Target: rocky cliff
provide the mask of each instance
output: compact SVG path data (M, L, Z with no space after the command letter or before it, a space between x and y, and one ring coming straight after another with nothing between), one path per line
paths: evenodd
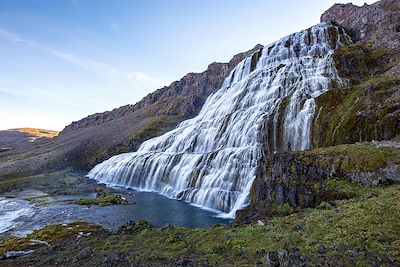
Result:
M383 0L376 3L359 7L351 4L336 4L321 16L321 21L333 23L342 27L352 38L353 44L340 47L334 53L335 65L341 77L348 79L348 87L333 88L316 99L317 108L312 127L312 144L315 149L303 152L279 152L273 155L266 153L260 163L260 167L251 191L251 204L243 211L237 213L236 223L247 223L277 215L286 214L309 207L314 207L326 202L351 197L351 193L338 190L337 184L352 182L364 185L375 185L385 183L400 182L400 154L398 141L382 141L399 138L400 126L400 0ZM270 151L268 140L264 140L268 151ZM363 144L353 144L356 143L367 142Z
M24 175L69 167L88 169L100 162L116 154L136 150L141 143L146 140L170 130L183 120L193 117L198 113L207 97L218 89L231 70L244 58L260 50L262 46L258 45L246 52L238 54L232 58L229 63L213 63L208 66L207 70L201 73L190 73L181 79L150 94L134 105L127 105L107 112L91 115L68 126L56 137L36 145L28 149L7 151L1 154L0 175L13 174Z
M400 182L400 142L392 141L379 142L336 146L306 151L289 153L285 152L264 156L251 191L251 203L245 210L237 213L236 222L241 223L253 222L259 220L264 220L277 215L285 215L311 207L315 207L323 203L329 203L336 200L351 198L356 193L343 187L359 184L365 185L366 188L380 184Z
M388 71L387 75L398 75L400 71L399 57L400 49L400 1L396 0L382 0L370 5L365 4L361 7L351 4L336 4L326 11L321 17L321 21L329 22L333 22L343 27L352 38L354 42L366 41L374 49L384 49L393 52L391 60L395 65Z
M400 132L400 1L394 0L383 0L373 4L360 7L349 4L344 5L336 4L321 16L321 21L329 21L340 25L350 34L355 44L342 47L335 51L334 60L341 77L349 79L349 84L347 88L333 89L317 98L318 114L314 120L314 128L313 141L314 147L320 147L348 143L377 140L385 140L393 138Z

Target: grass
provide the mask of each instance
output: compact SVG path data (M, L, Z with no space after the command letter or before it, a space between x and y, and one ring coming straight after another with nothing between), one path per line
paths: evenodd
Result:
M400 149L395 147L379 147L369 144L354 144L352 145L343 145L321 148L311 150L304 152L300 152L305 156L303 160L315 160L317 165L322 168L325 168L329 165L335 165L336 169L340 169L345 172L372 172L386 167L389 162L400 164ZM314 156L316 157L309 157Z
M81 232L85 233L99 231L101 227L91 224L84 222L77 222L64 225L53 225L47 226L30 234L25 237L13 237L7 236L0 239L0 255L8 251L13 251L26 250L32 247L31 243L31 239L45 241L51 244L57 241L77 234Z
M253 266L257 263L265 263L265 256L268 251L290 251L294 248L298 248L302 254L308 256L311 264L317 264L321 257L326 260L345 265L352 261L357 265L366 266L370 264L370 259L367 255L383 254L391 260L400 260L400 236L397 232L400 228L400 185L385 185L374 187L363 187L351 182L332 180L328 186L334 187L353 194L353 198L333 202L331 206L325 208L307 209L302 212L270 219L265 226L254 225L241 227L216 226L208 229L189 229L182 227L152 228L143 223L123 229L116 234L108 233L104 238L98 239L87 237L81 240L80 247L90 246L93 250L95 255L107 255L114 252L122 252L127 255L126 260L131 264L144 262L148 264L157 266L161 265L168 266L175 265L177 260L187 257L197 263L207 262L213 266ZM27 239L39 239L53 244L72 235L76 235L77 231L100 231L93 225L80 226L78 230L73 227L63 227L58 225L46 227L30 235L26 238L6 238L1 241L0 252L26 246ZM64 243L63 249L57 250L58 257L70 257ZM326 253L322 256L317 253L316 245L323 245L326 249ZM95 256L85 263L88 267L97 265ZM72 249L76 249L76 240L70 244ZM347 247L344 251L340 250L343 246ZM354 250L346 251L352 246ZM66 262L74 260L66 258Z
M77 201L76 200L76 204L83 205L96 205L103 206L114 205L118 204L125 205L131 204L130 202L119 195L111 193L98 193L96 197L97 198L82 198Z
M95 190L96 186L96 183L92 183L87 179L86 179L82 173L75 172L71 169L66 169L60 171L24 177L10 177L8 176L4 177L0 176L0 193L8 193L17 191L21 191L25 189L33 189L37 190L42 191L49 194L77 194Z

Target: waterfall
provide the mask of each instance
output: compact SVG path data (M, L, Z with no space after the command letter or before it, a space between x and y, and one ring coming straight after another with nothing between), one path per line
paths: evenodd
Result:
M335 86L343 86L346 82L341 80L334 66L332 56L333 50L341 45L351 43L350 38L339 28L331 24L322 23L308 29L288 36L266 47L240 62L225 80L221 88L207 99L199 114L193 118L182 122L173 130L143 143L137 152L121 154L113 157L94 167L87 176L103 183L159 192L169 197L185 200L200 206L220 211L222 216L234 217L236 211L248 204L249 194L259 159L266 149L270 151L286 149L285 144L290 141L294 150L303 150L310 147L310 138L311 124L315 110L315 97ZM265 136L268 140L266 145Z

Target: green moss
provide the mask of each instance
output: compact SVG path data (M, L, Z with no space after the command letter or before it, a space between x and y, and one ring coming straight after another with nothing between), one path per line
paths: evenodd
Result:
M79 173L75 172L71 169L67 169L59 171L25 177L21 177L18 175L14 178L9 176L3 177L0 176L0 193L10 192L15 191L20 191L28 188L33 189L39 190L49 194L77 194L95 190L96 186L96 182L91 182L85 178L83 173Z
M6 236L0 239L0 255L8 251L28 250L37 245L32 245L31 239L45 241L51 244L52 243L58 240L77 235L80 232L84 233L100 231L102 227L84 222L77 222L64 225L53 225L47 226L30 234L25 237L16 237Z
M360 171L365 172L373 172L386 167L389 161L396 164L400 164L400 149L395 147L379 147L369 144L354 144L352 145L342 145L311 150L303 152L305 159L310 158L310 155L319 167L324 169L329 166L334 165L335 169L340 169L344 172L356 172Z
M397 93L400 84L400 80L395 78L379 77L370 77L364 81L359 85L346 88L335 88L323 94L317 98L317 114L314 119L313 126L313 147L321 147L349 143L376 140L382 140L394 138L400 131L400 125L397 118L400 116L400 98Z
M293 213L294 211L295 210L291 207L290 207L288 203L283 204L285 205L278 205L276 208L277 213L281 215L288 215Z
M77 201L76 200L76 204L83 205L95 205L104 206L120 204L121 205L126 205L131 204L130 202L119 195L114 194L110 193L98 193L96 197L97 198L82 198Z
M364 247L369 253L380 253L394 260L400 260L400 237L397 232L400 227L400 185L389 185L363 189L357 184L340 181L331 181L328 186L334 188L338 188L345 192L356 192L357 196L351 199L336 201L331 208L317 209L307 209L302 212L270 219L265 226L254 225L234 228L221 226L207 229L189 229L181 227L151 228L147 226L139 227L134 231L123 231L116 234L108 234L100 239L95 239L90 236L80 240L79 246L83 248L89 246L94 248L96 255L106 255L112 252L125 252L130 264L143 263L153 265L174 266L177 260L185 256L199 263L206 262L213 266L253 266L259 262L266 264L266 252L273 250L282 251L290 251L295 247L299 248L300 252L312 260L320 257L315 248L317 244L323 245L326 249L324 256L327 261L335 260L336 265L347 265L352 259L355 265L361 266L372 264L365 257ZM87 232L94 232L99 230L90 225L75 227L71 224L67 227L57 226L50 226L33 233L28 238L44 240L52 244L57 244L57 240L64 240L60 249L61 256L69 257L68 249L74 249L77 244L75 237L78 231ZM27 239L21 238L4 238L1 243L0 252L26 247ZM353 246L360 249L353 250L350 256L339 249L342 244ZM73 237L71 243L66 243L69 237ZM97 262L87 262L88 265L95 265Z
M393 52L382 48L373 48L371 44L366 41L361 41L354 44L343 46L335 50L333 57L336 67L339 72L341 77L349 78L353 84L359 83L367 77L380 75L390 69L392 66L389 59L393 56Z

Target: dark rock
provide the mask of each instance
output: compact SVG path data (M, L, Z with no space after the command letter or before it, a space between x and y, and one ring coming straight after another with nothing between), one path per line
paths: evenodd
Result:
M128 253L123 251L124 252L112 252L107 255L104 260L104 262L108 264L108 266L115 266L122 265L122 263L126 262L126 258L128 255Z
M343 27L350 35L354 41L366 40L375 48L384 48L395 52L393 59L395 63L391 70L387 73L390 75L398 75L400 72L400 34L398 30L399 29L400 13L400 2L397 0L382 0L370 5L365 5L360 7L352 4L335 4L321 16L321 21L329 22L333 22Z
M185 257L183 258L182 259L178 261L176 265L179 266L189 266L193 263L192 262L189 258Z
M345 244L341 243L339 245L338 243L337 249L340 253L344 253L346 252L348 248Z
M317 252L320 254L324 254L326 250L325 251L325 247L321 244L318 244L316 247Z
M276 267L280 266L280 264L279 253L276 251L271 251L267 253L267 266Z
M298 225L295 225L293 229L294 229L294 231L298 232L302 232L303 231L303 227L301 225L297 224Z
M291 251L291 254L299 254L300 253L300 249L297 247L293 247Z
M234 237L232 234L224 233L224 238L226 239L230 239Z
M302 258L302 256L298 253L294 253L296 254L289 254L288 259L288 266L305 266L306 262L306 260Z
M224 247L213 247L212 249L212 253L217 254L222 254L224 249L222 248Z
M80 251L76 257L76 261L79 261L86 258L90 257L93 253L93 252L92 248L88 247L84 248L84 249Z
M165 230L168 229L172 229L175 227L172 225L167 223L167 224L164 225L161 229Z
M333 208L333 201L347 199L354 197L351 193L327 185L329 180L338 179L352 181L362 184L374 185L377 180L379 183L396 182L399 177L400 166L393 163L391 159L387 159L385 164L370 166L371 170L365 171L365 164L347 167L342 162L346 160L351 162L356 161L359 156L358 151L365 145L366 150L371 150L364 156L370 158L372 163L375 159L376 155L381 152L380 148L367 142L360 145L347 145L343 147L324 149L287 153L283 152L263 155L258 171L250 192L250 204L243 210L236 213L236 217L232 224L237 226L251 222L256 224L258 220L292 213L307 208L314 208L321 204L319 208L324 209ZM296 225L295 231L300 230ZM394 148L394 153L398 150Z

